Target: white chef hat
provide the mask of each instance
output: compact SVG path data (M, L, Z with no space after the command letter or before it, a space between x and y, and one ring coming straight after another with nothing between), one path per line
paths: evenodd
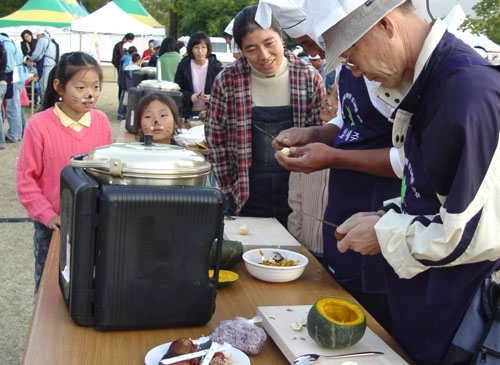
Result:
M234 17L226 27L224 30L224 33L226 33L232 36L233 34L234 19Z
M375 24L387 14L401 4L406 0L370 0L365 2L360 6L343 16L322 34L326 48L326 61L327 73L336 68L341 62L340 55L350 47L372 28ZM338 0L338 3L343 3L346 5L352 0ZM344 9L338 12L338 16L342 15Z
M256 22L264 29L269 29L271 25L272 16L277 20L283 30L292 38L297 38L306 34L306 23L305 0L260 0L259 3L255 18Z

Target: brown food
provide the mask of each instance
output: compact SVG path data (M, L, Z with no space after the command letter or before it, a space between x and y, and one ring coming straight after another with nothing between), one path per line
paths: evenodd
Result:
M197 351L197 345L193 344L193 342L188 338L181 338L172 342L166 354L162 358L162 360L189 353ZM182 361L175 363L176 364L186 365L190 365L190 360Z

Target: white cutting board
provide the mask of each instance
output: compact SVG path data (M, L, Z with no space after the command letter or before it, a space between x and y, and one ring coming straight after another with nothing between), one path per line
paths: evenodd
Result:
M224 239L241 241L243 245L243 252L253 249L258 248L280 248L300 252L302 246L279 222L276 218L241 217L236 217L234 220L224 219ZM249 226L249 231L247 235L242 235L238 233L238 228L243 225Z
M379 351L384 352L384 355L380 355L365 357L356 357L340 359L335 359L321 358L313 364L317 365L335 364L364 365L378 365L385 364L389 365L408 364L371 330L367 327L364 335L358 343L350 347L336 350L328 349L321 347L309 336L305 327L298 331L293 330L291 324L300 320L305 320L312 305L304 305L302 306L259 306L257 309L257 315L263 319L262 324L268 335L270 335L276 344L290 363L300 355L312 353L327 355L345 354L346 353L370 351Z

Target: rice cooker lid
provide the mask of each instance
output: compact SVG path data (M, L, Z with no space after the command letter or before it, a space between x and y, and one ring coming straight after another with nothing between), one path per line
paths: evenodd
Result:
M115 143L110 145L98 147L91 151L87 157L79 165L79 167L84 167L104 173L108 173L112 175L158 178L171 176L180 177L178 176L192 177L205 175L211 171L211 166L202 154L179 146L163 144L148 144L137 142L132 143Z
M144 80L139 84L139 88L146 89L160 90L173 91L178 91L180 90L180 86L176 83L164 80L157 80L151 79L149 80Z

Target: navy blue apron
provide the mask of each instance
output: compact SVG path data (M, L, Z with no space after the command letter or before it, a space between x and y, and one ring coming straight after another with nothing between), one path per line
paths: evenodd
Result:
M392 336L418 364L440 364L447 349L476 291L484 280L498 267L498 261L482 261L484 262L447 267L430 268L410 279L400 279L390 265L386 262L385 273L387 285L387 296L392 318ZM483 60L475 58L458 58L446 64L436 72L429 85L419 86L418 82L414 84L401 104L401 109L416 113L407 132L404 145L405 155L404 177L401 191L402 205L402 212L414 215L434 215L438 213L441 205L436 196L435 189L431 186L423 168L423 160L419 140L423 133L421 125L428 121L425 116L426 105L433 105L432 98L438 97L436 91L440 82L448 77L455 68L466 63L483 64ZM419 88L424 89L424 94Z
M274 156L275 150L271 145L272 139L254 127L255 124L275 136L281 131L293 127L293 121L292 108L289 106L282 106L278 107L252 107L252 162L249 172L249 197L239 214L242 216L265 217L276 217L284 227L287 227L287 220L288 216L291 212L288 202L288 189L290 172L279 165Z
M349 70L342 68L339 79L339 95L344 123L343 127L338 133L333 146L338 149L349 150L356 150L382 148L391 146L392 124L371 103L364 79L353 76ZM385 286L383 270L384 265L382 255L365 255L349 250L344 253L340 253L337 248L337 242L334 236L334 228L323 224L324 250L324 264L326 268L342 286L349 290L386 329L389 323L386 306L384 297L380 298L373 296L374 301L383 301L382 304L370 303L369 295L365 296L357 296L356 292L376 294L385 294ZM344 169L331 169L329 183L328 202L323 219L336 224L341 224L352 215L358 212L375 211L382 207L384 200L399 196L401 183L399 179L384 178L356 171Z
M388 287L388 301L392 318L392 335L403 348L407 352L419 363L432 364L439 364L442 356L448 347L480 282L492 272L498 264L490 261L478 263L439 268L432 268L410 279L400 279L391 267L386 263L385 273ZM407 160L404 167L404 175L402 191L402 212L407 214L418 215L436 214L441 206L422 168L422 158L418 143L411 128L406 133L406 139L404 147Z

